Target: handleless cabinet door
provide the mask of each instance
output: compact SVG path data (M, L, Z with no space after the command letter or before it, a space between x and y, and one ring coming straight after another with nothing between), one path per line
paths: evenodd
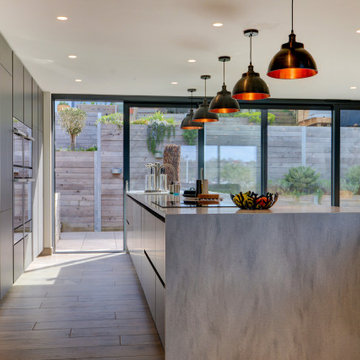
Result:
M160 276L164 283L165 283L165 223L159 219L156 219L156 255L155 266Z
M39 97L39 89L37 84L33 78L32 83L32 109L33 127L39 129L40 129L41 124L40 123L39 108L40 104Z
M32 258L33 254L32 243L32 235L30 232L24 239L24 269L27 270L25 269L29 266L33 259Z
M142 260L142 285L145 296L151 313L154 320L155 322L156 300L156 292L155 288L156 284L155 281L156 276L154 271L147 257L145 255Z
M19 58L13 53L13 116L17 119L23 122L24 108L24 68Z
M10 47L2 35L0 33L0 63L6 70L9 74L12 74L12 51Z
M23 240L21 240L14 245L14 283L24 271L24 245Z
M0 155L0 200L0 212L12 208L12 81L11 77L5 69L0 66Z
M165 345L165 289L158 278L156 276L156 310L155 315L156 313L155 320L156 325L162 344Z
M29 72L25 69L24 70L24 123L31 128L33 127L33 123L32 104L32 78Z
M127 196L126 199L126 213L125 217L126 227L126 237L127 249L129 252L131 256L134 248L134 241L133 243L134 235L134 228L133 215L133 211L134 203L132 199Z
M12 225L12 210L10 209L0 213L0 271L1 299L13 284L13 248Z
M144 212L144 233L143 231L144 239L143 237L144 249L145 249L153 264L155 265L155 258L156 236L156 222L157 218L152 214L148 211L146 209Z

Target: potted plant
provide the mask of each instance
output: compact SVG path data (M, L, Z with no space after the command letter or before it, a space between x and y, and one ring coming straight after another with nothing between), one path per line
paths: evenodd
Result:
M86 112L80 109L76 108L69 108L62 109L59 113L60 117L59 122L61 127L70 135L71 141L71 150L74 151L76 144L76 138L82 131L85 126L86 120Z
M70 108L70 105L66 102L62 102L64 101L60 102L59 103L57 106L57 111L58 113L62 110L66 108Z

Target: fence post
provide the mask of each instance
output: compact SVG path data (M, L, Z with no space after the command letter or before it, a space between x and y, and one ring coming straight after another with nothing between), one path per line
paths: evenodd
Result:
M101 232L101 122L97 121L97 150L94 155L94 232ZM98 113L98 119L102 118L101 117L101 113Z

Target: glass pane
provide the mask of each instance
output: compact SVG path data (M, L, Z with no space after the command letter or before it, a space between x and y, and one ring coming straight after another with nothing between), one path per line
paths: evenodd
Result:
M244 109L238 113L226 115L219 114L220 122L206 124L205 137L205 176L209 182L209 190L225 194L243 192L249 191L260 192L261 186L261 143L260 134L261 112L258 110L248 110Z
M146 175L149 175L151 170L144 165L157 162L164 166L164 172L167 176L167 183L180 182L181 188L186 189L190 187L194 187L197 179L197 146L198 130L182 130L180 127L182 121L188 111L186 108L130 108L130 190L145 190L145 181Z
M269 125L268 130L268 191L280 193L279 203L290 205L330 205L331 201L331 111L323 110L280 110L274 109L269 111L268 120Z
M360 151L360 144L359 140L360 132L360 110L341 110L341 130L340 134L341 138L340 145L341 143L341 156L340 163L341 165L340 172L341 170L340 195L341 206L360 206L360 159L359 155Z

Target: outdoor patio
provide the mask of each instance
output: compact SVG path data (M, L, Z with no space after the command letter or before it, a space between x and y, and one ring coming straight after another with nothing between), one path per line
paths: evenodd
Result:
M118 231L114 232L110 231L108 232L64 232L60 234L60 239L56 245L56 252L86 252L119 251L123 251L123 231Z

